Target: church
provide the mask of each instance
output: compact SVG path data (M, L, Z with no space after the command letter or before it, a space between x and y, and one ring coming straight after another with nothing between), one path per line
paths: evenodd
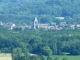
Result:
M41 29L39 28L48 29L54 29L54 26L50 26L49 24L40 24L38 21L37 16L34 21L34 29Z

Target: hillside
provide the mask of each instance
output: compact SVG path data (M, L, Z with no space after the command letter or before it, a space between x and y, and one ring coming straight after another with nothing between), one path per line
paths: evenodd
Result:
M54 17L62 16L67 18L65 21L68 20L70 21L68 18L71 18L69 17L73 18L72 22L74 22L79 21L80 17L79 19L80 13L80 6L79 8L80 4L80 0L57 0L59 1L55 0L36 0L38 1L34 0L7 0L3 1L5 0L0 0L0 21L9 22L16 22L17 24L18 21L27 22L27 23L30 22L30 25L33 21L33 19L37 16L41 22L45 21L46 22L53 22L54 21Z

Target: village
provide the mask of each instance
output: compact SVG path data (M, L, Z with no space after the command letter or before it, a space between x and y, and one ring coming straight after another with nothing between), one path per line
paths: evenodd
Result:
M40 28L47 30L51 29L52 30L60 30L68 28L71 29L75 29L80 27L80 24L68 24L65 22L60 22L60 24L55 23L57 22L48 23L44 23L44 24L39 22L37 17L35 17L32 25L24 25L26 26L22 25L15 25L17 24L10 22L12 23L8 22L10 23L7 22L7 23L0 21L0 25L11 30L15 29L19 29L23 30L27 28L28 29L33 29L37 30L38 29L42 29ZM64 17L57 17L54 19L64 20L66 18Z

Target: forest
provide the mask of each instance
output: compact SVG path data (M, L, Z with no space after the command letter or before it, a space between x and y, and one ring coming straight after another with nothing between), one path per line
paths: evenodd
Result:
M7 22L12 22L17 23L26 22L28 24L32 24L35 17L38 17L40 22L43 23L50 22L54 22L55 21L54 17L62 17L60 16L67 18L64 20L68 23L72 23L70 24L75 23L80 23L80 16L79 18L80 14L80 0L36 0L38 1L34 0L7 0L3 1L5 0L0 0L0 21ZM72 20L68 19L71 18L72 18Z
M56 55L64 55L62 56L66 55L75 56L79 56L80 54L80 29L72 30L73 29L69 30L47 30L41 29L37 30L31 29L26 29L23 31L13 30L9 30L1 26L0 27L0 52L3 53L12 53L13 59L14 60L43 60L44 58L44 56L48 56L48 58L52 58L49 56ZM32 53L34 56L31 56Z

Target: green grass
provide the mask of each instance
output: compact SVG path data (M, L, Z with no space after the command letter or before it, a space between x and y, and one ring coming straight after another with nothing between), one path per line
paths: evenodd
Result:
M58 60L61 60L64 58L67 58L67 60L80 60L80 56L54 56L52 57L53 59L57 57L60 59Z
M63 58L67 58L67 60L80 60L80 56L67 56L59 55L55 55L50 57L54 58L53 59L53 60L57 57L60 59L58 60L63 60Z

